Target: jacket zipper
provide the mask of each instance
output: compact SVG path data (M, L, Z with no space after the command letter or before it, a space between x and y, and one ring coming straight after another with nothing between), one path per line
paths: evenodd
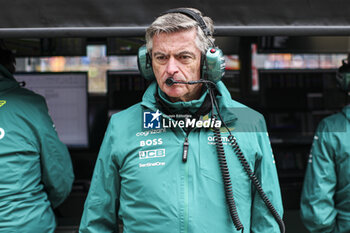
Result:
M188 226L189 214L188 207L189 209L188 202L189 189L188 186L189 186L188 182L188 178L189 174L188 173L189 169L188 168L189 164L187 163L184 164L185 168L184 189L184 233L188 233Z
M189 144L188 139L189 135L192 130L191 128L187 130L186 129L185 136L186 134L185 140L183 144L183 153L182 160L185 164L187 161L188 156Z
M185 132L181 129L185 135L185 139L183 145L183 149L182 160L184 164L184 168L183 185L183 210L182 208L183 214L183 224L180 231L182 233L188 233L188 221L189 217L188 204L189 186L188 182L189 174L189 165L187 162L189 146L189 142L188 138L190 132Z
M189 170L189 165L187 162L189 146L189 139L188 141L189 134L191 130L190 130L186 132L186 136L183 145L183 153L182 160L184 164L185 168L184 181L184 233L188 233L188 225L189 213L188 208L189 208L188 204L189 186L188 182Z
M189 144L188 139L188 135L187 134L183 145L183 153L182 160L185 164L187 161L188 154Z

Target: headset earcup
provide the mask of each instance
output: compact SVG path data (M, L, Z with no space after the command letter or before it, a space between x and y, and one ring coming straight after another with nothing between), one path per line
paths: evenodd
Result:
M206 53L205 57L205 61L203 62L202 69L202 79L207 79L216 83L217 82L221 80L225 73L225 61L222 50L218 48L209 48Z
M138 51L137 62L139 70L141 74L144 78L148 80L152 80L155 79L154 73L153 72L151 59L147 51L147 49L145 45L144 45L140 47Z

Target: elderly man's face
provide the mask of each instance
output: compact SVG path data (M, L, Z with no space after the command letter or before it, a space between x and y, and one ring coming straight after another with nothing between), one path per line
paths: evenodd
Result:
M200 67L201 53L195 44L196 30L192 29L193 30L171 33L167 34L163 33L153 36L152 61L153 70L158 84L160 88L169 98L172 102L181 101L188 101L198 99L201 93L201 84L190 85L186 84L175 84L171 86L167 86L165 82L168 77L172 77L176 81L194 81L200 79Z

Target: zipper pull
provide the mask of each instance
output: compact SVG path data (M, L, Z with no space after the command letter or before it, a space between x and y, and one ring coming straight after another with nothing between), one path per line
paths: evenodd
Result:
M187 162L188 152L189 145L188 141L188 137L186 137L183 145L183 155L182 160L183 162Z

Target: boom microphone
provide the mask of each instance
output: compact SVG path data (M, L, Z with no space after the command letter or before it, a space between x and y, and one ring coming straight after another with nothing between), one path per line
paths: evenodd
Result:
M213 84L215 86L216 86L214 82L207 80L203 80L191 81L186 82L182 81L176 81L172 78L174 77L168 77L165 82L167 86L172 86L172 85L177 83L180 84L187 84L192 85L200 83L204 83Z
M173 86L171 85L175 84L176 81L171 77L168 77L165 82L167 86Z

